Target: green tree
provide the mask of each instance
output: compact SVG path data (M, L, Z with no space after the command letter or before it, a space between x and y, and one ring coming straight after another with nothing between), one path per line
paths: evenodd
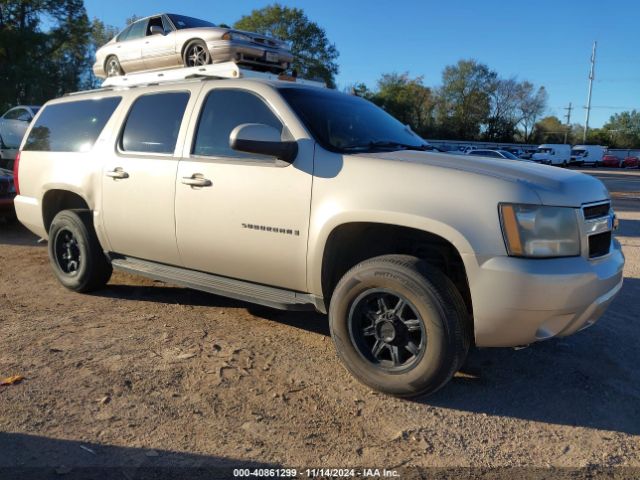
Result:
M0 110L16 104L26 103L37 104L70 91L78 89L87 70L87 61L86 49L89 39L90 26L82 0L3 0L0 4L0 92Z
M90 34L90 41L86 51L89 65L92 65L95 60L95 54L97 50L108 42L119 33L119 28L106 24L95 17L91 23ZM88 68L86 79L84 83L87 88L97 88L103 81L93 74L92 68Z
M522 128L522 133L521 137L524 143L531 143L534 127L538 120L543 114L546 109L548 96L544 87L540 87L536 90L533 84L527 81L522 81L519 86L517 93L517 104L519 124Z
M608 122L604 124L602 129L610 135L611 144L618 148L640 148L640 112L633 110L619 113L611 116Z
M445 67L442 76L442 85L438 93L439 98L438 107L438 119L445 134L451 138L471 140L478 137L482 127L487 121L491 111L491 93L497 78L497 73L475 60L460 60L457 64Z
M565 135L569 127L565 125L555 116L549 116L542 119L535 124L531 138L532 142L540 144L545 143L554 143L559 144L564 143Z
M370 96L371 100L403 123L411 126L414 131L422 136L428 136L434 132L434 121L435 101L430 88L424 86L422 77L411 79L407 73L401 74L392 73L383 75L378 82L378 90Z
M514 78L506 79L496 78L489 89L489 95L491 108L484 134L485 139L492 141L503 142L509 142L513 141L516 131L516 126L520 120L518 113L518 104L520 88L519 84Z
M258 10L253 10L251 14L243 17L234 24L234 28L272 36L290 42L294 58L293 67L301 77L312 79L321 79L331 87L335 87L335 76L338 72L337 58L339 54L334 44L330 43L323 28L308 18L302 9L286 7L276 3Z

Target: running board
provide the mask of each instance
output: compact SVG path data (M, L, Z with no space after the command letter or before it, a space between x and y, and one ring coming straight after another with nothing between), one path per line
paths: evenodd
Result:
M111 262L113 267L119 270L174 284L180 286L252 303L258 304L282 310L317 310L326 314L324 303L320 298L313 295L262 285L215 275L167 265L135 258L111 255Z

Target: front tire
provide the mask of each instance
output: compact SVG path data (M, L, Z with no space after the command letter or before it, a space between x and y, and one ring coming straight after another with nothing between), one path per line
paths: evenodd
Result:
M183 59L184 67L193 67L206 65L211 63L211 55L204 41L200 40L194 40L189 43L185 49Z
M347 272L335 288L330 306L329 318L331 334L339 357L353 376L373 389L396 396L407 397L433 393L447 383L464 362L469 348L471 335L468 315L463 299L451 280L435 268L418 258L402 255L387 255L364 261Z
M110 279L112 272L112 266L102 250L94 230L92 212L85 210L66 210L57 214L52 221L49 231L49 240L48 247L50 262L55 275L61 284L71 290L78 292L90 292L103 287Z

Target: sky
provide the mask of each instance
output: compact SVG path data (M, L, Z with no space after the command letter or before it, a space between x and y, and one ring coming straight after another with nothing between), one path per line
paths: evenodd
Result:
M590 127L600 127L615 113L640 107L640 2L636 0L554 0L502 0L450 0L444 1L420 0L351 0L293 1L279 0L280 4L303 9L309 18L323 28L340 53L337 81L339 89L362 81L373 89L382 73L408 73L413 77L422 76L426 86L439 86L443 68L462 59L474 58L494 69L503 77L512 77L545 86L549 94L548 113L565 120L566 108L572 102L571 123L584 123L588 84L589 62L593 42L598 41ZM84 0L88 14L114 26L124 27L126 18L133 15L144 16L162 12L178 13L206 19L215 23L231 24L245 14L273 3L266 0L233 0L209 2L201 0Z

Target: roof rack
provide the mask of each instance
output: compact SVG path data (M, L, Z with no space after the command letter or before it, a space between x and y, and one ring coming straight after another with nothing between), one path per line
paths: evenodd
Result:
M300 79L290 76L284 75L280 75L241 68L234 62L225 62L221 63L194 67L179 68L161 71L136 73L122 76L109 77L103 82L102 87L124 87L145 85L184 80L195 78L211 78L228 79L249 78L270 80L295 82L297 84L319 87L327 87L323 82Z

